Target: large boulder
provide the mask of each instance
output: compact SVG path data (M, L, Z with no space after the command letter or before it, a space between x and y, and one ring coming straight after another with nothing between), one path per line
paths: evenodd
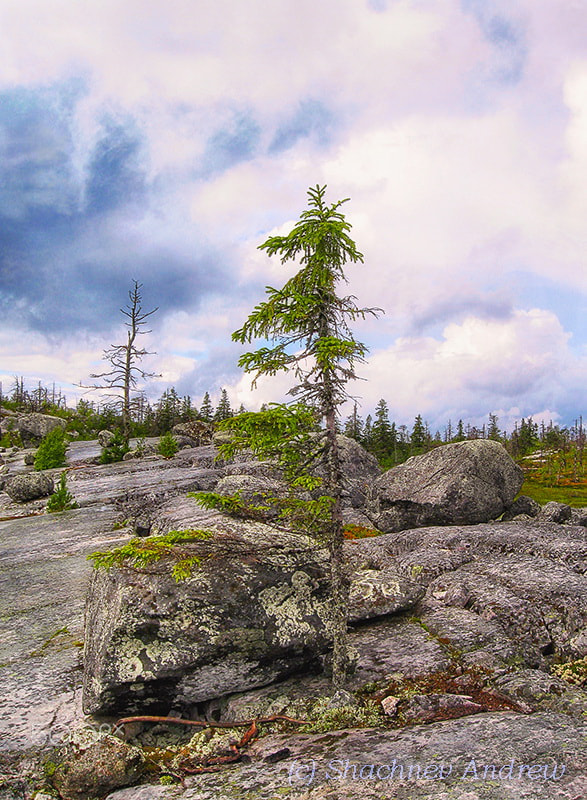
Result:
M498 518L510 505L523 484L523 473L500 443L490 440L473 440L445 445L422 455L413 457L404 463L386 472L375 481L370 515L379 529L386 532L395 532L407 529L433 525L474 524Z
M14 502L26 502L48 496L52 494L54 490L54 483L51 477L45 474L37 472L19 474L6 480L4 490Z
M344 507L351 507L360 509L364 508L370 495L370 490L373 483L382 473L376 458L354 439L338 434L337 439L343 483L343 494L342 499ZM315 471L318 476L325 477L325 471L323 467L318 467Z
M183 545L176 552L181 558L202 557L187 580L178 583L172 578L170 559L153 562L139 570L123 567L95 571L90 584L86 612L84 708L90 713L131 712L141 709L191 708L196 704L230 693L265 685L316 664L331 645L331 605L329 597L327 553L309 537L280 531L262 522L245 522L194 507L193 501L187 525L179 516L169 518L165 527L195 528L212 532L213 538ZM351 580L349 618L357 621L410 609L423 597L426 585L413 579L410 568L401 572L382 548L379 553L352 541L346 548L347 569Z
M212 438L214 431L213 425L202 420L189 420L191 421L176 424L172 429L172 433L176 438L183 437L189 441L190 446L200 446L208 444L212 442Z
M214 512L206 513L213 539L181 545L181 558L202 558L187 579L179 583L172 578L169 559L153 562L145 569L119 568L95 571L91 582L86 612L84 707L90 713L155 709L189 708L198 703L234 691L264 685L310 665L329 648L331 608L328 600L325 553L316 549L309 537L280 533L261 523L234 522Z
M37 413L30 414L21 414L15 417L11 417L9 423L3 423L3 428L18 431L25 446L33 446L39 444L48 433L57 427L66 428L66 421L58 417Z
M136 783L145 767L145 758L141 750L126 743L112 735L101 735L96 731L88 728L74 731L58 757L60 761L51 777L51 781L62 798L69 800L89 800L93 798L102 798L114 789Z

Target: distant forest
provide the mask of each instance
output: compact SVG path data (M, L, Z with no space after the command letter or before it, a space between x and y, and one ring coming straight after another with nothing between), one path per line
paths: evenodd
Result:
M377 458L382 467L388 468L443 444L475 439L490 439L501 442L515 458L520 459L538 450L556 453L559 461L580 480L584 477L584 455L586 436L582 416L567 428L552 424L536 423L530 418L519 420L510 434L500 429L498 416L488 413L487 423L478 428L460 419L455 422L449 420L442 431L432 432L420 413L416 415L411 429L390 419L389 406L384 398L377 403L374 415L360 416L356 404L352 414L340 423L340 431L359 442ZM33 389L26 388L22 377L15 377L10 393L3 395L0 382L0 403L4 408L15 411L44 413L59 416L67 420L67 432L84 439L94 438L101 429L115 430L121 426L120 403L116 401L101 403L80 399L74 408L68 408L65 395L53 385L50 389L40 383ZM243 406L233 410L226 390L222 389L217 406L213 405L208 391L197 406L189 395L180 396L172 386L152 405L141 393L132 400L132 436L161 436L181 422L197 419L210 423L216 423L246 410ZM2 446L17 444L7 431L0 440Z

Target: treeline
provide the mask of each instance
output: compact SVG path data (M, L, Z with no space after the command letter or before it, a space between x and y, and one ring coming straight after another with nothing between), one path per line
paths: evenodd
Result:
M431 431L428 422L418 413L411 427L397 423L390 418L389 406L384 398L377 403L374 415L369 414L363 420L355 404L352 414L340 425L340 432L355 439L376 456L384 469L401 463L411 456L421 454L443 444L475 439L490 439L501 442L515 458L521 458L539 449L574 454L582 469L586 437L581 416L571 426L562 428L552 422L536 424L531 417L518 421L511 433L501 430L497 415L489 414L486 423L478 427L459 419L454 424L450 419L442 430ZM53 414L67 419L67 429L83 438L94 438L101 429L115 430L122 427L120 405L115 402L101 404L81 398L74 408L68 408L65 396L53 385L49 388L39 383L34 389L26 389L23 378L15 377L13 386L9 395L3 395L0 382L0 402L4 407L17 411ZM205 392L198 406L188 394L181 397L173 386L163 392L160 398L151 404L144 395L138 395L132 402L131 414L132 418L131 436L162 436L179 423L197 419L212 423L221 421L245 410L243 406L233 410L226 390L222 389L216 407L212 402L209 392Z
M58 416L67 420L67 430L83 438L94 438L101 429L114 430L121 429L122 421L119 402L99 403L81 398L74 407L68 407L66 397L54 385L49 389L40 383L33 389L26 389L23 378L16 377L10 394L4 394L0 382L0 404L6 409L26 413L42 413ZM132 400L131 411L132 420L131 435L135 437L164 435L179 423L197 419L212 423L218 422L245 410L242 406L237 410L232 409L226 390L222 388L217 406L213 406L209 392L205 393L198 408L189 395L179 396L175 387L166 390L155 403L151 404L144 395L139 395Z
M374 418L370 414L363 420L358 413L356 405L341 430L344 434L355 439L376 456L383 467L387 468L401 463L411 456L424 453L443 444L476 439L490 439L502 443L514 458L521 458L538 450L571 451L576 452L582 466L586 437L582 416L571 426L565 429L553 424L535 423L531 417L517 421L511 434L500 429L498 416L489 413L487 422L480 427L465 423L460 419L454 424L450 419L442 431L436 430L433 434L428 424L418 413L411 428L390 420L389 407L385 400L381 399L376 406Z

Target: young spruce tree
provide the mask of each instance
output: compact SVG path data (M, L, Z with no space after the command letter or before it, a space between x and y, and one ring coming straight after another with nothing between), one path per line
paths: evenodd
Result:
M267 299L255 308L243 326L233 334L233 340L244 343L260 340L265 342L259 349L242 354L238 365L254 375L253 386L260 376L272 376L281 371L291 371L297 383L289 392L299 403L292 408L309 408L323 420L323 427L319 435L313 438L313 453L296 463L302 472L311 459L320 464L324 475L322 507L327 509L327 519L321 521L320 528L329 552L333 647L332 664L332 683L336 690L345 684L348 666L348 652L346 640L348 601L348 585L343 568L343 522L341 502L342 482L340 448L337 438L337 418L340 407L349 397L347 383L356 378L355 364L364 361L366 346L354 338L350 326L355 320L378 314L379 309L358 308L355 296L339 296L337 287L347 281L342 267L348 262L363 262L363 257L348 234L351 227L339 209L346 199L328 205L325 200L325 185L308 189L308 208L288 235L271 237L260 246L269 256L278 255L282 262L295 261L301 265L299 271L280 289L267 287ZM271 439L276 450L286 450L293 439L303 440L292 409L276 407L264 414L271 424L262 431L263 423L257 429L257 436L264 444L266 453ZM244 414L241 418L249 433L255 428L251 414ZM226 425L234 431L240 426L237 416Z

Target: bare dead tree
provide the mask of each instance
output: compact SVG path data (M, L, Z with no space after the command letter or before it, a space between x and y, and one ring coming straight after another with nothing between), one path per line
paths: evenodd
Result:
M107 396L117 397L117 405L121 408L122 414L123 436L127 443L130 436L131 414L131 392L137 387L138 381L160 376L155 373L146 372L139 364L144 356L156 354L136 345L137 337L152 332L142 327L146 319L157 311L158 307L146 312L142 308L141 284L134 280L132 289L128 291L129 301L126 307L119 310L128 320L124 323L128 329L126 343L117 345L113 344L103 352L103 360L109 362L111 369L105 372L93 374L89 377L102 381L85 388L115 390Z

